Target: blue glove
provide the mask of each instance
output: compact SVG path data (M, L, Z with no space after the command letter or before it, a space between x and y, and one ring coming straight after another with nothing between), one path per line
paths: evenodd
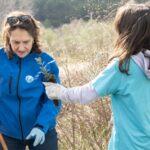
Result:
M37 146L39 144L43 144L45 140L45 135L43 131L38 128L35 127L35 129L34 127L26 138L26 140L28 140L34 138L35 138L33 145L33 146Z

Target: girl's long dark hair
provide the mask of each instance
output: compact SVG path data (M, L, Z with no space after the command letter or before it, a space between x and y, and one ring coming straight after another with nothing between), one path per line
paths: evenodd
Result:
M115 46L115 50L113 55L110 60L111 60L116 57L120 58L119 59L119 70L124 73L128 74L129 68L130 57L145 49L150 49L150 5L148 4L127 4L127 5L120 7L117 12L114 23L115 23L115 28L118 34L118 37Z

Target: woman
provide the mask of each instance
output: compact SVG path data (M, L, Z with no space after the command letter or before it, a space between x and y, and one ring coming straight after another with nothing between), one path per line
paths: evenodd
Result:
M53 150L58 150L57 135L55 128L56 122L56 118L60 111L61 105L59 101L57 106L51 101L49 101L47 96L45 93L45 89L42 83L44 81L48 82L52 74L55 78L56 82L59 83L59 71L56 63L54 59L50 56L42 51L40 47L39 39L39 35L40 29L36 20L30 15L26 13L20 12L13 12L8 15L4 21L3 33L3 37L4 47L0 49L0 115L0 132L3 136L8 148L12 150L24 150L27 144L30 150L44 150L48 149Z

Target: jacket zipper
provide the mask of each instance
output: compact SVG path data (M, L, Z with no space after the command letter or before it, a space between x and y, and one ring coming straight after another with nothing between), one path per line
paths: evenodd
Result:
M12 76L10 76L9 81L8 85L9 83L9 94L11 94L11 90L12 80Z
M19 59L19 71L17 83L17 95L19 103L19 115L18 113L19 117L19 121L21 133L22 141L24 139L23 132L22 124L21 119L21 99L19 95L19 83L21 72L21 59Z

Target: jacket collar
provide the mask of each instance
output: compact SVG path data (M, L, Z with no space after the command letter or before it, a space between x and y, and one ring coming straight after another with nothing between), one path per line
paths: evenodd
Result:
M149 80L150 78L150 50L144 50L143 52L139 52L138 54L132 56L132 58L135 62L143 71Z

